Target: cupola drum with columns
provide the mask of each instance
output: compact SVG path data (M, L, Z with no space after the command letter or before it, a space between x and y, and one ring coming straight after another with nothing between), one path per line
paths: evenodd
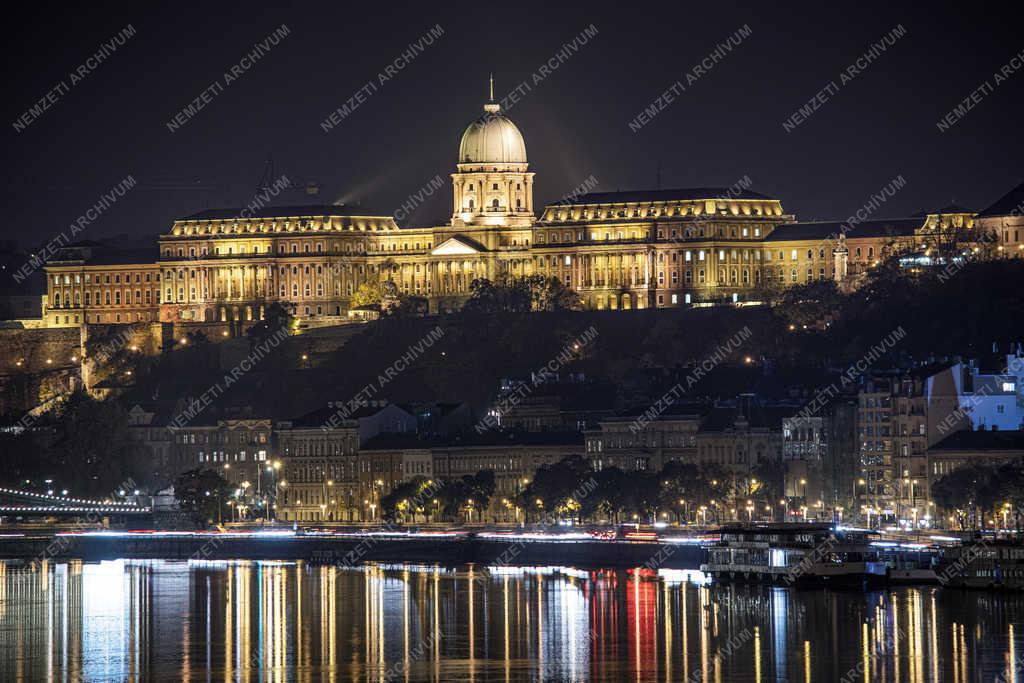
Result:
M453 226L482 225L528 227L535 221L533 206L533 173L529 172L524 138L514 123L502 113L493 96L493 77L490 83L490 99L484 106L484 113L467 127L461 139L457 169L453 175Z

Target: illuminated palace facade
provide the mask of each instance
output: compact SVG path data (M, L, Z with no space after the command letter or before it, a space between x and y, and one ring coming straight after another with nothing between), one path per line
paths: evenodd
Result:
M849 282L878 261L886 247L895 242L924 245L949 228L974 228L977 214L956 206L913 218L863 221L850 226L837 223L797 223L777 199L741 187L590 193L574 195L544 207L538 220L533 203L534 174L529 171L524 137L493 101L463 134L452 180L453 213L447 225L423 228L399 228L393 217L346 205L329 205L208 210L175 221L149 258L134 258L86 244L69 247L47 264L48 286L45 325L64 326L92 323L239 321L259 319L271 301L288 305L301 320L347 316L353 295L361 284L393 281L401 293L425 297L432 313L456 309L467 299L473 279L540 274L558 278L579 293L587 308L626 309L696 305L707 302L760 300L766 289L826 278ZM1015 235L1007 249L1017 254L1019 231L1000 229L999 240Z

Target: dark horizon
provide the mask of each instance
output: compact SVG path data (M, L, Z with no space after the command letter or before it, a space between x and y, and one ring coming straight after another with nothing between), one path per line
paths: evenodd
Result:
M454 169L459 138L487 99L488 74L494 73L496 99L506 98L524 80L530 85L508 114L525 136L539 209L593 176L600 192L661 188L730 186L747 176L753 190L778 197L798 221L844 219L899 175L907 182L874 217L901 217L955 202L979 212L1024 179L1015 158L1024 152L1018 117L1024 100L1024 68L997 82L992 76L1024 51L1013 22L1000 22L996 9L973 13L962 5L947 3L923 8L802 6L784 11L762 6L726 11L706 7L630 8L595 3L584 8L518 5L499 17L478 13L473 6L265 7L133 8L121 12L69 11L42 4L26 9L8 49L12 72L5 111L9 174L3 197L11 215L3 237L31 247L54 238L129 174L138 184L76 236L79 240L125 235L142 239L165 232L172 219L210 208L244 206L253 199L267 159L275 160L272 180L283 175L296 185L315 180L323 187L318 197L285 191L274 203L286 205L357 201L390 214L438 175L445 183L402 222L403 226L445 223L450 215L449 175ZM326 131L321 124L435 26L444 32L376 88L341 122ZM68 75L128 25L134 34L74 84ZM288 33L225 87L224 73L283 25ZM847 83L840 82L847 67L900 26L903 32ZM628 125L679 80L687 87L636 132ZM748 33L691 84L692 69L745 26ZM534 74L590 26L597 30L538 82ZM173 131L167 123L217 81L211 101ZM783 124L825 88L827 97L806 120L787 131ZM980 87L977 103L943 132L938 123ZM20 118L62 82L69 86L38 117Z

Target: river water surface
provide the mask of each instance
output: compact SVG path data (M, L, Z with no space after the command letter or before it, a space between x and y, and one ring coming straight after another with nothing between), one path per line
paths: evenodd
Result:
M0 563L0 680L119 681L134 680L582 681L959 681L1024 680L1024 596L927 588L904 588L875 592L708 585L700 574L669 571L585 571L562 568L440 568L409 565L373 565L356 568L318 567L300 563L127 561L95 563Z

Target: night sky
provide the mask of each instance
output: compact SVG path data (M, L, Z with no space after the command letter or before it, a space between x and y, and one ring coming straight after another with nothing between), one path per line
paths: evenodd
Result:
M539 209L593 175L602 190L655 188L660 164L662 187L729 185L746 176L802 220L846 217L899 174L908 182L878 215L901 216L955 201L979 211L1022 180L1024 67L997 85L992 75L1024 50L1024 36L1009 4L917 3L904 7L847 3L725 5L721 3L610 4L448 3L199 3L63 6L36 2L8 25L4 119L4 237L28 246L52 239L129 173L139 184L77 237L86 240L127 233L142 240L167 230L171 220L208 207L240 206L251 200L270 156L277 176L322 184L320 198L284 192L276 204L356 201L388 215L439 173L446 185L402 224L423 226L450 218L450 182L461 134L486 100L488 74L493 71L499 98L525 79L531 88L509 114L525 136ZM628 122L744 25L751 34L636 133ZM290 32L173 134L166 123L282 24ZM899 24L907 32L790 133L782 123ZM130 23L136 34L72 86L68 75ZM438 24L445 33L381 85L377 76L409 46ZM592 24L598 32L538 84L533 80L540 67ZM380 85L353 113L327 133L320 123L370 81ZM993 86L962 119L942 133L936 123L986 81ZM13 123L63 81L72 87L19 133Z

